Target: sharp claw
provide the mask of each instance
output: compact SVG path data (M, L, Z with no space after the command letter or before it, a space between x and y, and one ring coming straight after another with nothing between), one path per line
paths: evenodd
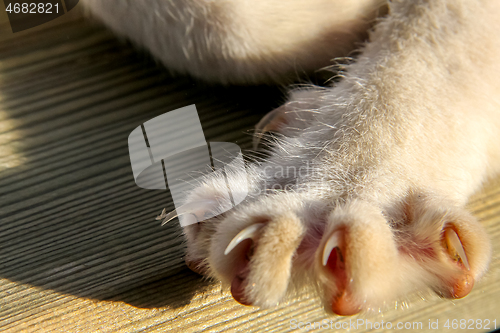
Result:
M445 245L447 248L448 253L449 253L453 260L461 262L468 271L470 268L467 257L464 250L463 246L456 232L453 228L446 228L444 233Z
M332 251L337 247L341 248L343 244L342 245L343 240L341 236L341 231L335 231L330 237L326 243L323 250L322 263L325 267L327 263L329 258Z
M286 112L285 105L273 110L265 115L259 122L256 126L254 135L253 140L253 149L257 150L259 144L262 138L264 133L271 131L278 131L281 125L286 123L285 110Z
M224 252L224 256L230 253L236 246L244 240L247 239L252 239L254 240L257 236L259 231L264 225L264 223L258 223L251 225L240 231L231 241L227 247Z
M164 225L173 219L181 215L190 213L189 214L193 215L193 219L197 219L197 223L207 219L206 214L207 211L210 211L217 207L217 202L213 200L202 200L198 201L192 202L183 205L167 214L165 208L160 215L156 217L156 220L164 219L161 225ZM214 214L212 217L216 215Z

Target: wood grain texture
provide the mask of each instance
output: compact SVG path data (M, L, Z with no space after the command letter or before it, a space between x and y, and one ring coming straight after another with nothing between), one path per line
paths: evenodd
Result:
M274 309L264 310L238 305L218 283L204 280L187 269L183 262L184 247L179 226L173 223L161 228L154 218L164 208L174 208L168 192L145 190L136 186L131 171L127 142L128 134L143 122L168 111L196 103L207 140L234 142L243 148L250 148L251 129L263 114L280 104L283 98L282 89L274 87L227 87L209 86L185 77L176 77L129 44L119 40L107 30L86 20L76 10L40 27L13 34L2 11L0 19L0 332L194 332L205 331L292 332L291 320L304 323L328 320L333 329L317 328L311 331L343 332L347 329L334 329L344 322L361 319L376 322L422 322L422 328L403 331L428 332L428 322L438 320L441 328L447 319L487 319L500 321L500 179L492 180L470 200L470 208L483 222L493 240L494 258L488 274L466 299L456 301L442 300L432 295L415 295L382 313L369 313L349 318L327 317L316 299L309 291L296 296ZM364 326L350 332L371 331Z

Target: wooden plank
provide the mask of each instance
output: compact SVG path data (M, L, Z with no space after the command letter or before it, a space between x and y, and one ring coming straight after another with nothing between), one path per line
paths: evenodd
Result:
M183 77L176 77L127 43L117 40L110 32L83 19L77 11L71 13L39 27L14 34L9 30L4 13L0 14L0 329L7 332L163 332L168 330L185 332L214 331L284 332L293 330L293 322L319 322L326 319L333 329L319 328L312 331L345 331L334 327L353 320L422 322L422 328L404 331L428 331L428 321L439 320L441 327L447 319L496 319L500 325L500 179L490 181L470 202L470 208L483 222L493 239L494 257L489 273L465 300L443 300L433 295L414 295L381 313L371 312L350 318L327 317L310 291L305 291L269 311L238 305L218 283L206 281L187 269L182 260L184 248L180 227L174 224L161 228L154 218L164 207L173 208L168 192L139 189L134 183L128 155L127 138L129 133L141 123L165 112L196 103L207 140L234 142L245 149L250 147L251 129L263 114L280 104L284 96L278 87L229 87L211 86ZM369 331L362 327L351 332Z

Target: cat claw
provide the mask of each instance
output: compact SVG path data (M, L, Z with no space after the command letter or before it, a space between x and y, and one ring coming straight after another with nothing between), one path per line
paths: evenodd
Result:
M255 127L255 132L253 138L253 149L257 150L259 144L264 134L267 132L273 131L278 132L282 125L287 123L286 114L286 106L281 106L271 111L264 116Z
M455 279L450 290L446 293L447 297L457 299L462 298L468 295L474 286L474 279L470 271L470 267L464 248L456 231L451 227L447 227L444 229L443 238L444 246L451 259L459 265L462 272Z
M326 243L323 250L322 262L323 266L326 266L331 253L333 249L337 247L339 248L343 248L343 239L341 233L341 231L335 231L330 237Z
M259 233L259 230L265 225L262 223L258 223L251 225L240 231L231 241L227 247L224 252L224 256L230 253L235 247L243 241L247 239L250 239L255 240Z
M444 231L444 244L446 249L448 253L454 261L460 263L470 272L470 266L462 244L459 237L454 229L450 227L446 227Z
M167 214L165 208L160 215L156 217L156 220L160 220L163 219L161 226L165 225L167 223L173 219L181 215L187 214L191 214L196 221L194 223L203 221L207 218L205 216L207 211L211 211L217 204L217 202L213 200L198 200L200 201L191 202L183 205Z
M332 312L338 315L345 316L350 316L358 313L362 310L360 304L354 299L350 289L349 282L348 273L346 270L344 254L345 254L345 249L344 230L336 230L328 239L323 249L322 258L322 265L327 266L330 271L335 277L335 282L337 286L337 293L333 296L331 306Z

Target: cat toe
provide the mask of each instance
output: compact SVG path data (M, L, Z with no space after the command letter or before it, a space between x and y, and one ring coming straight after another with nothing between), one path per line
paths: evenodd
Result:
M485 272L488 266L491 255L491 247L489 239L484 229L474 217L463 209L442 198L421 194L411 196L405 203L403 219L393 225L401 254L405 261L409 264L419 266L423 281L440 296L457 299L464 297L470 293L475 283Z
M324 301L326 310L341 316L353 315L390 297L394 296L394 286L398 284L396 270L397 272L398 255L392 233L381 212L367 203L359 201L354 201L342 206L336 207L328 218L328 224L321 243L317 251L317 276L324 290Z
M233 250L238 251L237 258L234 267L234 276L231 282L231 293L234 299L241 304L246 305L252 305L251 301L245 296L246 281L249 274L249 264L253 254L254 246L260 235L260 231L264 225L264 223L255 223L245 228L236 235L231 241L225 250L224 255L230 254Z
M210 258L214 269L223 281L227 281L231 286L231 292L235 300L244 305L255 305L263 307L275 306L284 297L287 290L291 274L293 257L304 235L304 227L298 217L292 213L285 213L271 217L261 217L250 219L253 224L248 225L235 235L231 239L223 251L218 243L213 244ZM219 239L229 239L228 235L230 231L221 229L217 237Z
M437 268L436 272L443 281L443 286L437 289L437 293L443 297L457 299L467 296L472 290L476 280L482 276L484 271L482 267L488 266L490 246L489 241L481 227L471 216L465 216L469 218L468 224L463 220L456 224L450 223L445 224L441 233L441 245L445 255L442 261L443 268ZM450 272L445 276L440 271L451 265Z

